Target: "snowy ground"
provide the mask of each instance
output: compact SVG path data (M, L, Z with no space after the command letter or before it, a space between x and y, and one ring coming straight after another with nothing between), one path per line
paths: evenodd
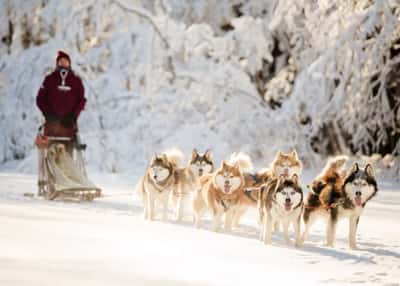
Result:
M347 246L347 225L343 222L339 225L337 245L334 249L323 246L323 224L318 224L314 227L310 241L301 249L286 246L280 234L273 236L273 246L266 246L257 241L258 229L255 222L255 211L250 212L243 221L243 228L230 234L214 233L206 229L198 230L193 228L189 222L177 223L146 222L142 218L142 207L137 198L132 195L134 179L120 175L98 175L92 178L103 188L105 196L92 203L51 202L23 196L25 192L36 192L36 176L0 172L0 285L97 285L263 285L315 284L346 285L352 283L372 285L400 285L400 187L393 184L381 184L379 194L368 206L360 222L358 238L360 251L349 250Z

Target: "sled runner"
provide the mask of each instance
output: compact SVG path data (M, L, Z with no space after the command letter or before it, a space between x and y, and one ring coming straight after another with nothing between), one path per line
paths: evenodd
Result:
M38 148L39 169L38 186L38 196L41 196L49 200L53 200L57 198L74 198L80 200L92 201L95 198L101 196L101 190L97 187L88 179L82 155L82 151L87 147L79 141L78 132L73 136L46 136L47 131L43 133L43 126L40 126L38 134L35 143Z

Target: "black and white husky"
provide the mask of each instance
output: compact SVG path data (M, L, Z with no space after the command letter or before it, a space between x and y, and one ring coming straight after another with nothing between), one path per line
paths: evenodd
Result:
M360 217L368 201L374 197L378 190L377 183L372 166L369 164L362 170L356 162L347 175L342 181L339 176L335 179L331 178L327 178L325 185L321 185L318 191L310 192L305 204L305 208L303 216L305 225L305 230L303 234L302 241L306 240L309 233L310 228L315 219L321 216L327 218L327 246L333 246L335 241L336 227L338 220L342 218L349 218L349 247L356 250L356 233Z

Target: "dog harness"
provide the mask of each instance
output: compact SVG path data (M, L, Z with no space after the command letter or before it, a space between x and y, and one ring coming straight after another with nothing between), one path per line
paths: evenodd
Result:
M170 180L171 176L173 175L170 175L160 183L163 184L165 182L167 182L167 184L159 187L160 184L155 183L154 181L150 179L149 181L158 192L161 193L166 189L170 187L174 182L174 180ZM169 179L169 182L166 181L168 181Z
M304 205L304 208L307 209L317 209L322 207L323 208L327 210L336 208L337 207L340 205L344 204L340 202L337 203L333 203L326 205L328 204L321 204L321 206L313 207L315 206Z
M262 182L262 179L258 178L256 174L254 174L248 173L248 174L252 179L254 184L257 184Z
M236 198L225 199L218 197L218 199L217 199L223 207L224 208L224 212L228 211L231 206L237 204L237 203L239 199L239 198L237 195Z
M247 189L245 189L244 192L245 195L252 201L256 203L257 201L257 199L252 196L251 193L253 190Z

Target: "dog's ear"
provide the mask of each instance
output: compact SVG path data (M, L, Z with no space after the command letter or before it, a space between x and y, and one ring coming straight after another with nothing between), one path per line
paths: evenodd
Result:
M345 165L348 159L348 157L346 156L341 156L338 161L338 166L341 167Z
M221 163L221 168L225 168L229 166L228 165L226 161L224 159Z
M283 155L283 152L279 150L277 154L277 157L279 157Z
M291 153L292 157L294 157L296 160L298 157L298 155L296 150L294 148Z
M293 182L297 185L299 185L299 176L295 173L293 174L292 174L291 178Z
M162 161L166 164L168 164L168 157L165 153L161 155L163 156L161 157Z
M276 183L274 187L272 188L276 191L274 192L277 192L281 184L285 181L286 177L285 176L281 174L281 175L278 176L280 177L275 178L273 182L276 181ZM272 184L273 186L273 183Z
M191 161L192 162L196 161L197 157L199 156L198 153L197 149L195 147L192 152Z
M375 177L375 173L373 168L371 164L367 164L365 167L365 170L364 170L367 175L371 177Z
M204 155L206 159L208 162L212 162L212 153L210 149L207 149Z
M49 148L48 153L50 156L55 156L55 152L56 153L54 149L55 148Z
M65 150L65 148L64 144L57 144L56 147L56 151L58 154L62 154Z
M352 173L355 173L359 171L359 166L357 162L353 164L350 171L350 175Z

